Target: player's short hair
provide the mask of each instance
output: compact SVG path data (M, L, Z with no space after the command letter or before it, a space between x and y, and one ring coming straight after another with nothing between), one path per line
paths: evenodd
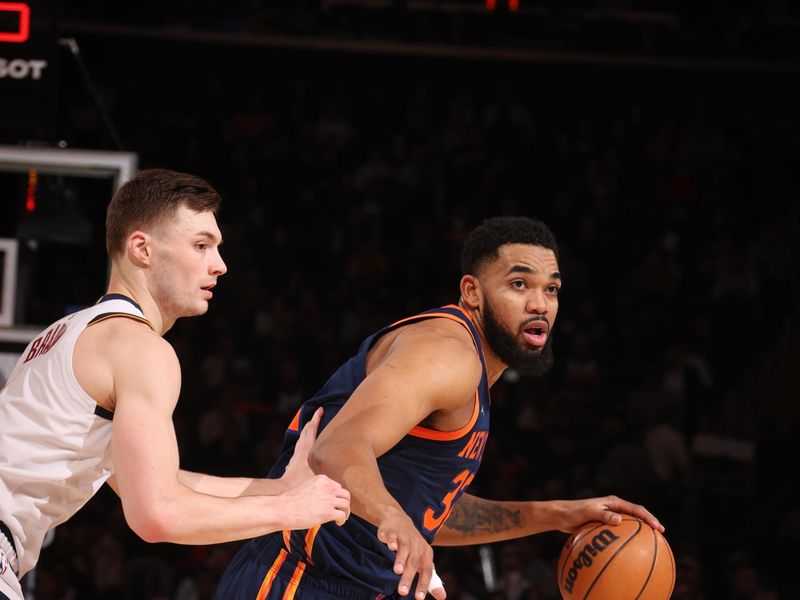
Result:
M141 171L118 190L107 207L106 216L106 246L109 257L123 253L127 237L136 230L152 228L169 219L183 205L193 211L217 213L221 200L219 193L205 180L189 174L163 169L147 169Z
M524 244L540 246L552 250L558 258L558 246L554 235L547 225L539 220L526 217L498 216L484 220L482 224L470 233L463 247L461 255L461 265L462 275L469 274L474 274L486 264L498 258L498 249L502 246L508 244Z

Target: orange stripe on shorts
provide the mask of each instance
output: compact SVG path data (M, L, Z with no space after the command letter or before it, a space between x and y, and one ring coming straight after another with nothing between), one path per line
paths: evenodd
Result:
M284 545L287 551L291 552L291 531L289 530L282 530L282 537Z
M309 563L314 564L311 556L315 539L316 536L320 528L320 525L318 525L309 529L305 537L305 552Z
M285 550L281 549L279 554L273 563L264 579L257 595L256 600L265 600L273 584L275 578L287 556L287 552Z
M290 582L281 600L293 600L303 575L306 564L300 560L291 577Z

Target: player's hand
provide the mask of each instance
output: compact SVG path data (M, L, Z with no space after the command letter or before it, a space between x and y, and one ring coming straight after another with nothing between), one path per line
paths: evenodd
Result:
M394 566L394 572L401 576L398 586L398 595L405 596L409 594L413 580L418 573L419 575L414 595L417 600L424 600L427 595L433 571L433 550L416 528L408 515L398 508L387 517L383 519L378 528L378 539L397 553Z
M325 523L333 521L340 526L346 521L350 514L350 493L337 482L324 475L314 475L310 478L305 480L281 494L281 498L285 503L287 529L307 529Z
M293 454L281 478L288 488L292 487L299 484L303 481L311 478L315 475L308 463L308 456L316 440L319 426L323 412L323 408L319 407L315 412L310 421L303 427L298 440L295 445Z
M612 495L607 497L570 501L565 501L565 508L559 529L564 532L570 533L583 524L590 521L596 521L615 525L621 521L623 513L637 517L655 529L663 533L665 529L654 515L642 506L632 503Z

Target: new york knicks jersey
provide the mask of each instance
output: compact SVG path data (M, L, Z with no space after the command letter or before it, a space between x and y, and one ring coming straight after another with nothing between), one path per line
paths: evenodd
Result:
M108 318L123 316L146 322L140 307L125 296L109 294L93 306L67 316L53 324L27 346L17 363L0 395L0 519L14 534L20 577L36 564L44 537L48 530L67 520L92 497L112 473L110 445L113 412L107 407L99 406L79 385L73 370L73 352L77 339L86 327Z
M489 387L480 339L469 317L457 306L451 305L405 319L379 331L365 340L357 353L336 371L317 394L303 405L286 433L280 457L269 475L279 478L288 463L301 430L319 406L325 407L320 432L338 412L365 377L368 352L380 337L407 324L435 318L447 318L458 322L470 332L482 364L482 377L475 394L472 415L468 423L457 431L445 432L416 426L393 448L376 460L386 488L407 513L429 544L449 515L455 503L470 483L478 470L489 431ZM327 524L307 530L276 533L250 542L249 550L257 553L278 542L294 557L311 565L317 571L371 590L378 596L394 594L400 577L393 572L395 553L377 539L377 527L353 514L344 525Z

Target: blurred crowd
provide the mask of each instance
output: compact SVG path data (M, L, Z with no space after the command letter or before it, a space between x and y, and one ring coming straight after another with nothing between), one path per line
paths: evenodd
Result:
M519 213L544 219L559 237L564 288L554 335L556 365L549 376L532 381L509 371L492 391L492 433L472 493L498 499L580 498L609 492L646 505L663 521L677 564L676 599L776 600L800 597L788 560L800 542L797 461L791 462L798 429L795 368L778 369L798 355L788 333L797 329L799 205L796 198L800 125L797 98L780 74L649 71L309 55L263 50L249 57L221 48L142 47L136 59L120 59L109 40L82 46L127 149L138 152L143 166L163 166L202 175L223 191L223 255L229 265L207 316L181 321L168 335L183 364L183 388L175 419L184 468L222 475L264 475L272 464L289 421L300 403L375 329L412 313L458 300L458 253L466 234L486 216ZM195 548L144 544L128 531L117 499L105 490L68 524L59 527L37 570L37 600L206 600L239 544ZM558 598L554 562L567 535L556 532L483 548L436 549L436 564L452 600L552 600ZM61 120L65 139L78 148L108 145L107 133L89 97L76 81L64 94ZM82 290L88 301L101 290Z

